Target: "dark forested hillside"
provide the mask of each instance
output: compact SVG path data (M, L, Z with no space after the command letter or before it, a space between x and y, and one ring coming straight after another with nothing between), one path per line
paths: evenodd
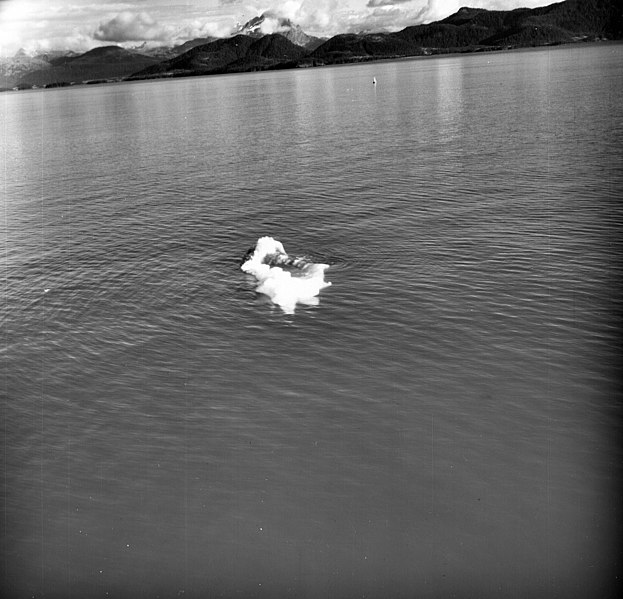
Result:
M238 35L232 38L219 40L197 47L175 58L147 68L134 74L131 79L206 74L228 72L239 72L272 68L282 64L293 66L306 54L306 50L302 47L292 43L280 34L265 35L259 39L244 35Z
M186 52L174 58L136 72L132 78L141 78L190 74L205 74L222 70L226 65L234 62L244 57L255 40L247 36L238 35L231 38L217 40L207 44L197 46Z
M157 59L152 58L133 51L126 50L118 46L97 47L79 56L67 56L52 60L49 66L31 72L23 76L20 85L52 86L70 82L82 82L105 79L110 79L126 77L137 70L158 63Z
M326 62L335 62L387 57L400 55L407 56L456 51L480 50L557 44L596 39L619 39L623 38L621 3L614 0L569 0L536 9L518 9L510 11L492 11L483 9L463 8L449 17L435 23L407 27L401 31L389 34L342 35L332 38L315 50L309 57Z
M483 46L504 44L514 46L523 46L570 42L586 38L621 38L620 23L620 9L616 8L617 3L612 0L567 0L567 1L533 9L522 8L509 11L490 11L482 9L463 8L453 15L435 24L410 27L399 33L425 46L456 47L457 41L463 46ZM429 37L432 31L436 32L434 38ZM617 26L617 11L619 14Z

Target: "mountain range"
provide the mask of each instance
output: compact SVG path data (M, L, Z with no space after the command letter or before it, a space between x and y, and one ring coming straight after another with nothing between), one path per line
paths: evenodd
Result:
M294 23L288 18L281 17L270 11L266 11L260 15L251 19L247 23L235 29L235 34L241 34L256 38L260 38L268 34L278 33L294 44L305 48L309 51L312 51L324 42L326 39L311 36L305 33L300 26Z
M623 39L623 11L619 0L567 0L540 8L497 11L465 7L445 19L429 24L411 26L397 32L341 34L325 40L308 36L297 24L269 13L265 13L238 27L230 38L202 38L171 47L125 49L118 46L98 47L83 54L57 53L30 58L19 52L9 64L0 65L0 88L50 87L78 82L92 82L201 75L314 66L455 52L485 51L599 40Z

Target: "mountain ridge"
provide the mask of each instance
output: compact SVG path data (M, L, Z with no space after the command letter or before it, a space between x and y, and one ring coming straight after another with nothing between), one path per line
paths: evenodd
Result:
M153 76L160 77L174 77L270 69L302 59L307 53L304 48L293 43L280 34L276 33L256 38L241 34L197 47L175 58L144 69L132 75L129 80L149 78Z
M290 21L265 12L237 28L235 35L222 39L200 38L162 51L161 56L154 50L144 54L136 50L126 50L118 46L97 47L79 56L53 56L33 63L31 69L26 56L19 56L11 79L0 72L0 87L8 87L7 82L16 80L19 87L56 85L97 80L130 80L165 77L175 77L327 65L458 52L488 51L609 39L623 39L623 10L617 0L566 0L534 9L523 8L501 11L464 7L444 19L429 24L409 26L397 32L339 34L318 44L304 45L306 38L298 35L302 30ZM282 31L264 35L261 28L270 19L268 26Z
M456 52L495 50L569 43L594 39L619 39L623 38L622 13L616 0L567 0L535 9L521 8L509 11L495 11L484 9L464 7L449 17L429 24L409 26L398 32L359 35L343 34L333 37L310 54L309 59L315 64L330 64L392 57L425 55Z
M129 75L152 64L158 64L158 60L131 50L127 50L115 45L94 48L77 56L68 56L55 58L48 62L48 66L31 71L20 79L18 86L54 87L75 82L98 82L102 80L119 79Z
M288 18L279 16L271 11L265 11L260 15L252 18L243 25L239 26L235 29L235 34L240 34L260 38L269 34L276 33L280 34L294 44L305 48L310 51L312 51L326 40L306 34L300 26L294 23ZM263 31L264 25L268 25L269 31Z

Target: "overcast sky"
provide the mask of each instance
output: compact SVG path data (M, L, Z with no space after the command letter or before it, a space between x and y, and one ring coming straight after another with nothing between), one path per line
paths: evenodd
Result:
M303 28L306 33L319 36L328 36L344 32L396 30L412 25L441 19L455 12L463 5L504 10L520 7L532 7L550 4L550 0L262 0L0 0L0 56L11 56L22 47L29 52L64 49L85 51L96 46L115 44L131 47L146 41L152 44L178 43L205 35L228 36L236 25L268 10L277 15L288 17ZM266 25L267 31L276 24L269 21Z

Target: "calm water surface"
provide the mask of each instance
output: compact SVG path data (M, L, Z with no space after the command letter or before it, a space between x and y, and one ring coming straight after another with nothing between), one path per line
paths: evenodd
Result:
M614 592L620 565L621 406L619 384L623 206L623 44L605 44L327 68L1 94L0 98L2 222L1 388L3 449L1 574L3 597L330 597L607 597ZM254 282L237 267L242 254L262 235L274 236L292 253L330 264L319 304L286 314L254 291Z

